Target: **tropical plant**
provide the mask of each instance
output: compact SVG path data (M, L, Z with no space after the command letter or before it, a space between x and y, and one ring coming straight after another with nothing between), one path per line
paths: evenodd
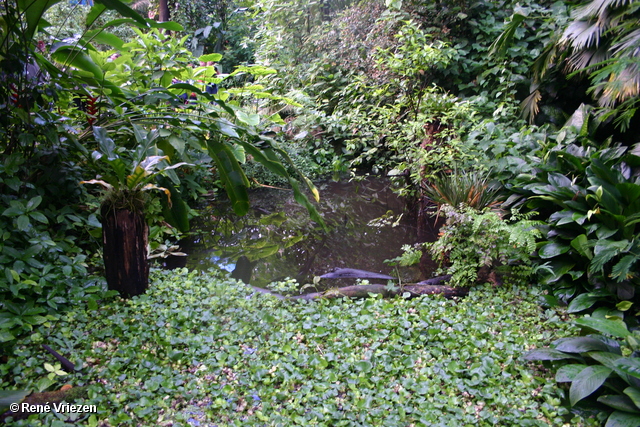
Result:
M543 26L548 32L548 43L531 66L533 77L531 93L523 103L525 115L532 119L539 111L539 103L542 99L541 87L543 83L559 79L554 71L566 72L569 78L580 75L590 78L589 92L597 102L604 117L615 117L616 124L624 131L628 129L636 113L640 83L637 48L639 34L637 29L640 18L636 1L592 0L573 5L569 18L565 6L555 4L550 8L537 8L536 13L530 15L531 10L527 8L517 9L503 33L497 38L492 47L494 53L503 52L512 45L516 33L524 23L529 23L532 28Z
M548 226L545 230L545 241L540 243L537 254L548 267L541 280L552 287L556 296L565 302L585 292L571 303L568 311L573 312L587 309L598 301L607 300L631 300L635 298L638 281L634 266L640 256L638 244L637 225L640 220L640 179L632 172L631 165L640 164L640 159L625 147L617 145L598 150L588 145L584 147L574 144L570 144L549 152L546 163L534 174L525 174L519 177L521 192L528 196L527 206L548 216Z
M171 193L172 209L165 196L164 218L179 227L181 223L170 215L185 218L176 209L186 210L186 205L179 202L180 191L171 177L153 176L155 172L169 166L166 155L174 165L184 158L200 170L211 170L212 159L220 165L218 172L235 200L241 200L233 206L240 212L248 210L247 182L240 166L246 159L245 150L277 173L286 174L277 150L270 148L269 141L258 138L259 116L244 112L239 103L229 99L232 92L222 92L216 97L196 80L218 83L211 67L190 68L183 65L198 60L177 49L175 40L163 45L158 32L140 32L141 37L125 47L126 42L104 29L124 23L147 30L151 28L179 29L176 23L160 23L142 18L121 0L96 1L89 11L86 31L74 40L56 43L49 50L45 35L41 43L39 30L46 26L41 15L57 2L3 1L0 52L2 68L0 131L0 200L2 219L0 223L0 263L3 273L0 279L0 341L10 343L39 324L50 324L71 301L96 307L98 285L85 283L84 276L98 268L98 258L88 255L98 251L99 223L95 210L99 202L77 183L92 172L107 184L126 192L128 184L141 186L141 181L167 189ZM145 129L143 139L152 128L155 146L146 155L136 150L136 133L132 124ZM109 8L126 17L94 28L92 24ZM199 101L185 104L179 95L198 92ZM298 199L312 206L296 181L292 179ZM198 88L187 82L168 88L174 78L181 79L184 73ZM113 47L114 51L104 52L96 50L92 43ZM137 243L138 253L148 255L144 240ZM136 220L140 235L144 237L146 223ZM193 188L199 184L181 172L185 181ZM115 50L125 53L114 61Z
M104 160L112 170L111 174L98 179L80 182L84 184L99 184L107 190L100 208L102 219L102 231L104 247L103 254L107 282L110 290L116 290L124 297L130 297L144 293L147 287L149 270L148 228L145 217L145 201L144 192L152 190L163 191L167 197L169 208L173 208L171 218L177 222L181 229L188 229L187 209L184 201L176 197L177 193L166 188L157 186L153 182L158 175L167 175L175 179L174 184L179 184L179 179L171 171L187 163L181 162L169 166L169 157L161 154L155 145L155 141L158 136L158 130L145 131L137 125L132 125L132 130L136 140L137 147L130 160L118 152L117 146L104 129L96 126L93 130L99 145L99 150L93 152L92 158L96 160ZM118 133L122 136L124 129L121 128Z
M78 143L76 123L70 116L65 101L67 89L82 86L83 80L63 72L49 60L46 42L40 38L40 32L46 25L41 16L57 1L43 2L19 1L3 1L0 5L0 60L2 67L0 90L0 208L3 220L0 224L0 267L4 273L0 279L0 340L3 344L1 351L11 353L11 344L20 335L31 332L35 326L58 320L60 312L73 303L96 304L95 292L100 288L85 278L94 267L95 259L90 254L98 248L93 230L100 222L90 210L96 201L78 186L82 173L82 146ZM128 7L119 1L108 1L106 6L98 1L97 9L120 9L127 14Z
M618 122L624 127L628 127L630 120L634 117L637 103L637 98L640 93L640 72L637 48L640 38L638 27L640 20L637 3L629 1L593 0L577 5L572 14L572 20L563 33L560 43L566 43L570 48L570 55L567 59L567 66L571 72L588 72L592 85L590 90L597 99L599 106L610 110L617 105L616 111L625 113L618 118Z
M519 272L524 278L532 273L530 258L536 247L536 239L541 237L540 229L541 221L531 221L530 215L522 215L514 211L510 220L504 220L496 213L485 208L482 212L464 205L455 208L445 204L441 209L441 213L446 219L445 225L441 227L438 241L424 244L435 260L440 262L441 272L451 274L451 283L456 286L469 286L477 282L479 269L483 268L493 272L500 269L515 272L514 266L522 267ZM482 279L487 280L486 274Z
M453 207L464 206L481 211L487 208L497 208L501 201L500 186L491 182L488 174L483 174L476 171L462 171L455 169L450 174L440 174L428 181L423 181L422 186L423 193L434 203L438 206L448 205Z
M640 425L640 337L640 332L635 329L630 330L621 318L622 311L599 310L589 317L581 317L573 323L587 331L586 335L570 338L563 338L553 342L550 348L542 348L531 351L524 357L529 360L551 361L556 369L556 382L570 384L567 406L571 407L573 412L586 415L596 410L606 417L606 427L618 427ZM627 302L618 305L620 309L628 310L632 305Z

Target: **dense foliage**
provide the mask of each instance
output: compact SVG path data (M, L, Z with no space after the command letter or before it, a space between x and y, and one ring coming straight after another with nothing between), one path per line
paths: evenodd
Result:
M250 157L290 183L299 202L308 207L318 222L322 222L299 183L312 190L312 198L318 195L307 177L293 178L282 164L292 162L286 152L259 135L262 117L242 106L250 99L271 96L266 90L217 87L228 75L219 75L207 62L221 59L219 53L196 58L183 46L185 39L172 38L159 30L180 30L176 23L160 23L145 19L121 2L99 2L88 11L84 32L72 41L46 42L40 39L41 15L56 1L33 7L5 2L2 8L4 27L0 56L3 66L1 139L2 233L0 262L3 272L0 287L2 302L0 342L10 342L36 325L56 317L75 290L68 279L87 275L88 258L97 252L100 222L96 211L101 201L83 188L79 182L102 183L111 190L107 200L118 200L117 205L136 205L147 214L155 247L160 247L166 237L188 229L188 210L185 200L204 191L202 183L218 180L233 202L233 209L240 214L247 211L249 182L241 166ZM128 43L104 29L124 23L132 26L137 37ZM108 8L127 16L94 28L98 19ZM142 200L139 190L158 188L166 194L157 201ZM235 74L267 74L273 72L263 67L242 67ZM105 44L110 50L95 50L93 40ZM161 170L166 178L156 180L156 170ZM174 169L188 163L179 176ZM92 269L102 267L93 261Z
M223 414L229 422L371 423L373 418L399 423L548 425L566 422L564 404L580 413L590 404L608 426L635 425L638 412L637 323L640 202L640 159L637 135L640 68L638 51L640 8L635 1L494 1L333 0L321 2L297 0L126 2L117 0L28 2L0 1L0 270L0 333L3 389L12 383L43 390L59 385L60 368L45 362L35 344L49 340L84 364L77 383L89 384L89 400L100 402L100 414L86 420L89 425L169 421ZM130 301L111 300L93 274L102 274L101 224L112 207L139 210L149 228L148 256L166 255L197 212L190 207L204 194L228 195L233 210L241 215L249 209L248 187L255 184L287 184L318 225L323 223L312 201L320 196L309 178L347 173L392 175L415 211L419 235L438 214L444 224L436 242L407 248L400 264L423 262L428 250L459 286L473 286L481 270L502 273L508 282L528 280L532 289L503 290L478 286L463 303L440 300L335 302L297 305L251 295L218 277L199 277L186 272L158 276L150 294ZM528 356L558 364L557 381L571 383L568 396L514 361L526 350L567 334L568 327L537 311L530 301L543 292L546 305L568 304L568 312L586 315L575 323L599 334L561 340ZM157 7L169 6L174 23L144 18L157 15ZM518 304L518 319L502 311L507 304ZM172 401L157 399L157 392L174 393ZM105 382L117 388L108 396L101 387ZM90 354L114 352L111 361ZM80 183L103 185L106 194ZM219 331L215 337L200 332L205 327ZM109 317L93 315L101 304ZM212 380L226 383L218 389L209 388ZM9 358L15 345L21 357Z
M552 378L521 359L527 349L567 334L571 330L555 310L541 310L535 302L540 291L522 287L503 289L482 287L460 302L430 297L412 300L372 298L358 301L341 300L310 303L279 300L212 273L200 274L181 271L157 273L148 294L132 300L108 299L100 301L99 317L95 308L82 305L21 341L5 371L11 372L17 387L44 389L51 383L43 362L54 363L39 345L44 342L69 357L79 370L52 378L56 387L69 382L79 386L87 385L87 401L98 405L98 412L76 420L86 425L193 425L211 423L230 425L400 425L414 423L434 425L564 425L568 411L557 407L564 393L554 387ZM14 425L64 425L65 417L47 414Z

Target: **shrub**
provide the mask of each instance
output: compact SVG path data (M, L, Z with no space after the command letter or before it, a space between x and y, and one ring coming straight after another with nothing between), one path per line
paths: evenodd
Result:
M536 238L542 237L538 228L541 223L529 219L531 215L521 215L514 211L510 220L503 220L497 213L487 210L479 212L462 204L458 209L445 204L442 209L446 222L440 231L440 237L436 242L424 244L426 248L441 265L447 264L446 272L452 275L451 283L456 286L467 286L474 283L478 277L478 270L483 267L508 269L516 265L527 267L531 264L530 257L536 247ZM533 272L532 268L526 268L520 271L525 277Z
M587 331L588 335L560 339L552 343L552 347L534 350L526 355L527 360L536 360L551 361L557 369L556 374L556 381L562 383L570 383L568 404L574 413L585 413L600 411L598 418L607 419L605 427L622 427L640 424L640 361L637 357L640 353L640 332L636 330L630 331L619 316L623 313L604 310L597 310L593 315L578 319L575 323ZM627 309L631 306L626 304L623 308Z
M633 174L630 164L638 164L639 158L620 145L599 149L572 144L549 152L547 163L534 174L523 175L519 177L521 192L529 197L527 206L548 215L548 226L545 230L545 241L541 243L537 254L548 267L542 281L552 287L557 298L567 302L574 297L569 310L575 312L587 309L597 302L613 298L617 301L634 299L639 282L634 267L640 255L637 233L640 216L640 178Z

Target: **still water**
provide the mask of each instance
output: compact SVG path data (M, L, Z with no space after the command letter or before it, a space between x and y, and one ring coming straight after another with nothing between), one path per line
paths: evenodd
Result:
M271 282L293 277L302 285L313 282L313 278L340 268L351 268L391 275L406 282L421 280L417 267L396 268L383 261L402 255L402 245L417 243L415 224L407 214L404 201L393 192L389 181L381 178L369 178L359 182L322 182L317 184L321 199L317 207L330 231L325 232L310 219L307 211L296 203L290 190L263 188L250 191L251 211L242 218L232 213L229 203L213 201L201 211L202 215L193 223L194 234L180 243L181 251L189 255L184 259L168 259L192 269L205 270L215 266L233 272L233 276L259 287L264 287ZM335 284L329 279L324 279L325 286L329 287Z

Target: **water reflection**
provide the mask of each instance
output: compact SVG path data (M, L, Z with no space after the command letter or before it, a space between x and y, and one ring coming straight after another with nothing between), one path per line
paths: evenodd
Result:
M358 182L328 182L317 184L321 197L318 208L329 228L329 232L325 232L309 219L307 211L296 203L290 191L264 188L251 191L251 212L244 217L234 216L228 203L217 202L206 209L194 226L197 233L180 243L182 251L190 255L182 261L188 268L204 270L214 266L230 271L234 277L262 287L273 281L289 277L297 279L301 284L310 283L314 276L319 276L337 268L353 268L397 276L406 281L419 280L418 268L405 268L398 270L382 262L400 255L402 245L416 243L416 230L404 211L406 205L391 190L389 181L376 178Z

